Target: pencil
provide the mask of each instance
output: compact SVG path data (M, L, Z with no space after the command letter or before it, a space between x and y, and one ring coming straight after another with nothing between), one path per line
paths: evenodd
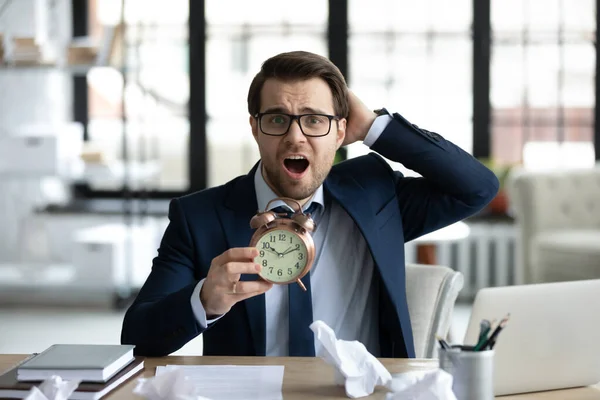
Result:
M509 319L510 315L510 313L505 317L504 317L490 336L482 348L482 350L484 350L488 348L488 346L491 351L495 345L498 336L502 330L506 325Z

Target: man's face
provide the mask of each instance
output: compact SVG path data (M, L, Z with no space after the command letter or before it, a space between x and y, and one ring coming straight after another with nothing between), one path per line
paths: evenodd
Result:
M261 132L258 122L254 117L249 117L253 135L258 145L263 166L263 178L278 196L289 197L300 201L308 199L323 182L331 169L336 151L342 143L345 136L346 120L332 121L329 134L321 137L308 137L303 134L297 120L293 121L287 133L282 136L270 136ZM262 87L260 112L278 112L297 115L313 113L335 115L332 92L326 82L318 77L306 80L292 81L283 81L269 78Z

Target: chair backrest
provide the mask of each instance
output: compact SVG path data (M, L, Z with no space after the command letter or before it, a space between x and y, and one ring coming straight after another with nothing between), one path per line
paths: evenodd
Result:
M594 168L578 170L532 171L521 171L510 176L507 186L512 211L515 215L519 229L519 241L520 267L523 271L526 283L534 283L535 274L532 269L530 251L532 239L538 234L545 232L563 229L600 229L600 166Z
M436 336L446 338L451 325L452 314L457 297L464 284L464 278L461 273L444 266L432 265L406 264L406 292L413 333L416 358L436 358L438 350Z

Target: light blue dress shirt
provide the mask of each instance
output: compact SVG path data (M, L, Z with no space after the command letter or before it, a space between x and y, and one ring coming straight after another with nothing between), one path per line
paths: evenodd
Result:
M314 201L321 205L313 215L317 228L313 235L316 251L316 257L310 272L313 313L314 320L322 320L335 331L337 338L347 340L357 340L363 343L372 354L379 356L378 319L378 287L373 278L374 261L362 234L352 219L340 205L332 201L326 202L322 184L310 200L302 208L307 209ZM266 317L266 356L287 356L289 339L288 322L288 285L275 285L265 295ZM259 164L254 177L258 209L264 210L268 202L278 197L265 182ZM203 278L197 285L191 297L191 304L195 317L202 328L219 319L208 320L199 296L204 280ZM378 116L371 127L363 143L368 146L372 146L392 119L389 115ZM286 204L282 202L273 202L269 209ZM320 346L315 342L317 355Z

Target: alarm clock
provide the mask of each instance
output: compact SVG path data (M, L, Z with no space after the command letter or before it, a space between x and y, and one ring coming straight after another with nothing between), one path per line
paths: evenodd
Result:
M309 214L304 213L300 204L294 199L282 197L271 200L267 205L265 211L259 211L250 221L251 228L256 229L250 241L250 247L256 247L259 253L254 262L263 266L259 276L266 281L276 284L288 284L296 281L305 292L307 290L301 280L311 269L315 256L315 246L311 234L316 229L316 225ZM282 200L296 211L290 217L285 213L277 213L269 209L269 205L276 200Z

